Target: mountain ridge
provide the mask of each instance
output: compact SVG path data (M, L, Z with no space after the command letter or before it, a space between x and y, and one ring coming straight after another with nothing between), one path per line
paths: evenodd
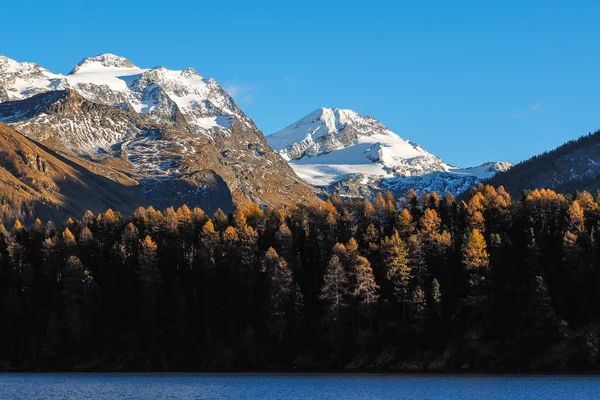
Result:
M102 167L76 157L67 158L31 139L27 138L8 126L0 122L0 197L2 201L0 205L0 222L10 224L16 219L29 223L33 217L52 219L59 221L68 216L82 216L88 208L94 212L103 212L110 207L128 214L138 206L149 205L150 201L135 189L136 182L124 174L113 171L113 179L106 178L102 172Z
M586 190L592 192L596 191L600 186L600 160L600 138L600 130L567 142L556 148L534 156L517 164L509 170L491 177L486 183L497 186L501 185L514 197L519 198L524 190L531 190L537 188L548 188L564 193L571 193Z
M283 129L268 136L266 141L287 160L298 175L313 185L323 187L331 193L354 195L363 195L379 189L393 189L401 197L401 191L410 189L421 190L452 191L457 194L483 178L489 178L498 171L510 168L512 164L508 162L488 162L476 167L460 168L447 163L437 156L426 151L420 144L403 138L387 128L384 124L369 115L364 117L352 110L320 108Z
M192 200L190 205L215 209L209 190L202 196L202 188L217 185L219 193L230 193L236 206L250 201L267 206L277 206L299 202L318 201L314 189L299 179L281 156L270 148L252 120L246 116L227 92L212 78L204 78L193 69L169 70L164 67L140 68L125 58L110 53L83 59L68 75L55 74L34 63L19 63L4 57L0 61L0 91L7 94L0 102L0 119L26 135L48 146L88 160L127 175L138 182L140 191L159 207L170 206L169 202L186 198Z

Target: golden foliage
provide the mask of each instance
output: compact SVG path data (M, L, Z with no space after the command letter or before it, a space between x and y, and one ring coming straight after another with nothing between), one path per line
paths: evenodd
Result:
M432 209L426 209L423 216L420 221L421 231L424 235L430 235L439 230L441 223L441 219L438 214L436 210Z
M63 230L61 237L64 243L69 246L72 246L76 244L76 240L75 237L69 228L68 227Z
M468 233L466 240L463 246L463 263L468 270L477 270L486 268L489 263L489 256L487 250L487 245L484 237L478 229L474 229Z
M575 233L582 232L584 229L584 212L580 205L579 201L575 200L571 205L568 210L569 224L569 230Z

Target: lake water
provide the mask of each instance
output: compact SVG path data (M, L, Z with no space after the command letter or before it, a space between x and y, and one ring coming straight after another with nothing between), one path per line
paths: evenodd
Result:
M141 373L137 374L117 373L35 373L31 374L9 373L0 375L0 399L145 399L304 399L342 400L363 399L408 399L412 400L427 399L546 399L600 399L600 378L589 376L550 376L416 375L325 374L159 374Z

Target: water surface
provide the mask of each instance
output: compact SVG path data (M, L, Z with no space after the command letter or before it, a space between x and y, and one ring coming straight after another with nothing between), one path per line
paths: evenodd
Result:
M211 374L107 373L10 373L0 375L0 399L147 399L311 399L335 400L372 399L442 399L446 400L461 399L600 399L600 378L592 376L494 376L472 375L391 375L351 374Z

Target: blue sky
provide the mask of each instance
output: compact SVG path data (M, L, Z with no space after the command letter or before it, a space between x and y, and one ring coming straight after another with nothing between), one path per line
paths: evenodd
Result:
M330 1L139 1L1 0L0 53L20 61L34 61L55 72L67 72L82 58L106 52L122 55L141 66L192 67L228 88L239 104L265 134L279 130L321 106L347 108L376 117L399 135L419 143L448 162L466 167L490 160L519 161L600 128L600 2L592 1Z

